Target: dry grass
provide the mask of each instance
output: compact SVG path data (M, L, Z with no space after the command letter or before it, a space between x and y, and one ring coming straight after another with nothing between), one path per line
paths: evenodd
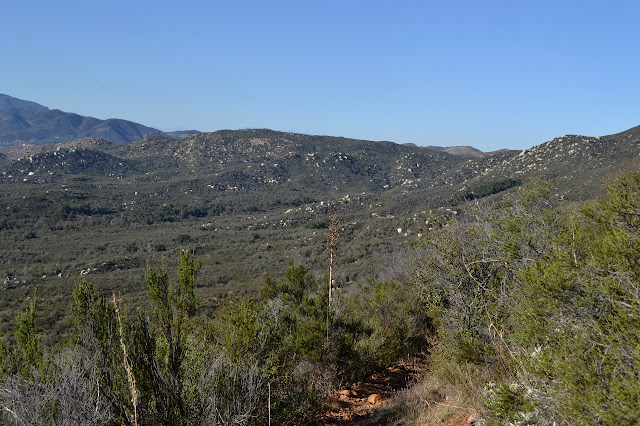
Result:
M470 414L485 411L482 402L484 385L488 379L487 374L472 366L461 366L458 371L449 371L446 376L432 372L428 372L413 386L397 394L388 406L385 411L396 413L396 425L445 425L450 418L457 414L466 413Z

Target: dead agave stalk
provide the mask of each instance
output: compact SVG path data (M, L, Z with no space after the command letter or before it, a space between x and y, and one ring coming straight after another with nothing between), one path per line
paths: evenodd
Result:
M335 258L335 254L339 244L339 222L335 213L334 213L331 218L327 235L327 246L329 269L328 296L328 300L326 322L326 344L328 347L329 339L329 317L332 300L333 280L333 266Z
M118 306L116 302L115 292L113 295L113 302L114 304L118 322L120 342L123 352L124 366L127 373L127 377L130 390L131 394L131 399L133 407L133 424L137 426L137 413L138 395L136 387L135 378L133 374L132 368L130 363L129 363L126 346L124 340L124 336L122 324Z
M329 284L328 301L330 306L332 299L333 273L333 268L335 257L335 253L338 247L339 243L339 222L335 213L333 215L330 222L329 227L327 234L327 248L329 264Z

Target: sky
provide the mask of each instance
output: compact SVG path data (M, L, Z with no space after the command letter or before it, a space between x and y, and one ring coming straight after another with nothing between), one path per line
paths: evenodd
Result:
M222 129L267 128L283 131L441 146L470 145L484 151L528 148L564 134L607 135L640 125L640 33L636 24L640 11L639 1L522 1L429 1L326 0L322 1L199 1L127 0L37 1L5 1L0 8L0 93L39 103L48 107L103 119L122 118L167 131L193 129L209 132Z

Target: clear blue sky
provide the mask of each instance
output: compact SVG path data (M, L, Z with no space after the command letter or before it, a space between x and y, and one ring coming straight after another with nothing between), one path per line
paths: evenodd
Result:
M2 2L1 16L0 92L50 107L100 118L123 118L165 130L196 129L205 131L264 127L277 130L443 146L472 145L485 151L507 147L516 149L533 146L563 134L605 135L640 125L640 2L636 1L348 1L147 1L136 0L24 1Z

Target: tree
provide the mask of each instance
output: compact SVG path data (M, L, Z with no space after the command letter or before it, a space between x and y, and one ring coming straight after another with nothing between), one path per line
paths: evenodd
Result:
M36 294L37 290L34 290L34 294L30 301L28 309L21 312L17 315L16 320L17 324L16 337L17 348L15 354L16 367L20 373L24 378L28 378L31 368L35 367L41 369L45 368L42 348L40 343L35 334Z
M159 329L159 340L162 345L158 358L160 371L152 364L146 366L145 373L151 386L159 386L164 389L155 389L155 394L163 400L163 406L166 410L166 416L165 420L170 421L183 417L185 412L185 404L181 397L183 385L181 374L181 369L187 346L187 335L190 319L197 311L197 299L194 292L198 273L202 265L200 261L196 262L193 257L193 253L184 249L180 253L179 260L177 282L169 281L166 265L162 265L159 269L155 270L147 266L146 280L148 287L148 293L153 303L154 309L153 314ZM146 319L140 317L139 341L148 341L147 347L140 348L142 353L146 351L153 353L158 350L150 337L150 331Z

